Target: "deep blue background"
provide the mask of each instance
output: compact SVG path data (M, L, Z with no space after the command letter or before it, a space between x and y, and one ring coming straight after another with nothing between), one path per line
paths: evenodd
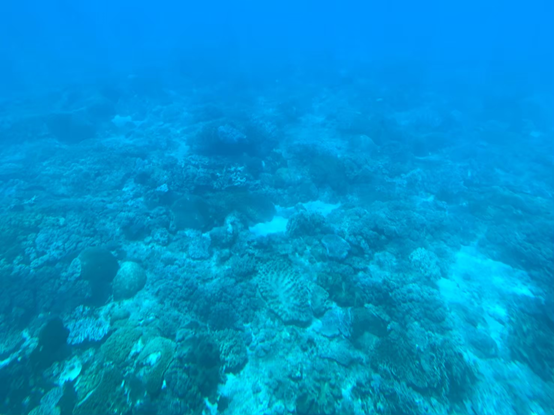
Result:
M546 81L553 66L554 2L547 0L515 1L324 1L243 1L229 2L217 1L187 2L166 0L152 1L93 1L59 0L47 2L39 0L12 0L2 6L0 17L0 68L3 88L32 87L74 80L151 71L174 75L207 74L216 77L226 73L240 72L261 75L276 68L287 71L294 67L306 70L327 65L343 66L345 60L365 61L377 66L400 61L426 68L439 68L438 73L470 72L476 77L505 75L524 82Z

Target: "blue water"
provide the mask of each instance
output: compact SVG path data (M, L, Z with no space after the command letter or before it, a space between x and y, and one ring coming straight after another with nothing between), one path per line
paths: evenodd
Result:
M417 415L553 415L554 411L554 3L547 1L298 2L52 1L24 0L1 5L0 23L0 413L8 415L176 415L180 414Z

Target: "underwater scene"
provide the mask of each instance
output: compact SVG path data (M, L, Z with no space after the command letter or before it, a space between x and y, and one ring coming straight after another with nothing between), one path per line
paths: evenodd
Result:
M3 4L0 19L0 415L554 415L554 22L554 3L546 0L461 2L355 1L145 1L24 0Z

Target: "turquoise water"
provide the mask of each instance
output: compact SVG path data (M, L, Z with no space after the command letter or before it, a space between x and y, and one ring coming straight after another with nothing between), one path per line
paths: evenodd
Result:
M514 2L254 2L28 1L3 5L0 21L0 414L65 415L293 414L304 415L548 415L554 413L554 151L554 5L546 1Z

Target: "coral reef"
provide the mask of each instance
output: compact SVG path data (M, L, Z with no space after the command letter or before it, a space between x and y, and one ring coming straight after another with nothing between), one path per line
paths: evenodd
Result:
M519 84L520 92L505 102L484 86L478 94L424 80L401 66L378 70L337 61L321 63L315 72L273 67L251 84L220 67L218 83L200 75L140 74L68 85L54 90L30 90L17 99L0 97L0 407L5 415L132 415L233 414L540 415L554 413L554 270L553 133L551 96Z

